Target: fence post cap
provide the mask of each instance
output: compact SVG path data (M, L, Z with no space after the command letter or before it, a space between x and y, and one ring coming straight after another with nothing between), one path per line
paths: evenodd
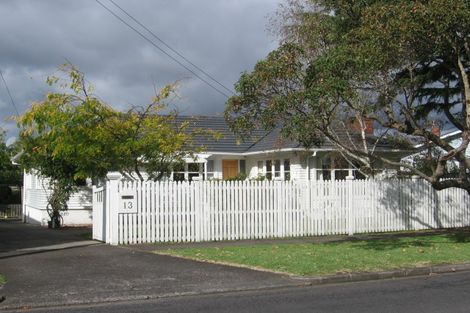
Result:
M350 175L348 175L347 177L346 175L346 180L354 180L354 176Z
M122 174L118 172L108 172L106 176L108 180L118 180L122 178Z

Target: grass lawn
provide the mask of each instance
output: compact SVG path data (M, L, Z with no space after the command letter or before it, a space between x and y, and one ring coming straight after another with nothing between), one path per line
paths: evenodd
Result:
M6 277L1 274L0 275L0 285L4 285L2 284L6 283Z
M299 275L310 275L375 271L431 265L470 262L470 232L456 232L451 234L441 235L430 235L417 237L377 239L365 241L330 243L280 244L263 244L222 247L187 248L170 248L156 252L166 254L200 260L238 264Z

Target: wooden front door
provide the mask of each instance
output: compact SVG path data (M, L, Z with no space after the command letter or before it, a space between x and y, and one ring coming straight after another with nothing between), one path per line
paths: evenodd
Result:
M222 165L223 177L224 181L226 179L232 178L238 175L238 160L222 160Z

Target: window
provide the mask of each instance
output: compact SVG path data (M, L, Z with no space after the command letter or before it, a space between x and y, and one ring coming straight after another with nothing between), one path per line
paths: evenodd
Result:
M345 180L346 178L349 174L349 170L347 169L341 169L337 170L333 170L334 172L334 176L335 180Z
M257 162L258 172L258 176L260 176L264 175L264 170L263 165L264 167L264 163L263 161L259 161Z
M176 164L173 169L172 180L177 181L184 181L185 179L185 167L184 163L179 163L181 164Z
M267 180L273 180L271 179L280 180L291 180L290 159L273 159L275 160L257 161L258 173L259 177L264 174ZM265 169L263 166L265 163Z
M325 180L330 180L331 178L331 169L332 165L331 163L331 159L329 155L326 155L322 160L322 179Z
M194 177L199 177L200 175L200 163L187 163L188 169L188 180L191 181L192 181Z
M239 160L239 170L240 174L246 174L246 161L244 160Z
M173 169L172 178L173 181L183 181L187 180L192 181L194 177L200 177L201 173L202 165L204 163L182 163L180 164L176 164Z
M289 181L291 179L290 166L290 159L284 159L284 180Z
M274 177L276 178L280 178L281 176L281 162L278 158L277 160L274 160Z
M267 160L266 163L266 179L268 180L272 180L272 160Z
M207 177L204 178L208 180L215 178L214 177L214 160L208 160L206 164Z

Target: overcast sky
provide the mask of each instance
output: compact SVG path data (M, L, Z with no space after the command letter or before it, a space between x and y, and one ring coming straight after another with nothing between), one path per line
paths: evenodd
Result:
M95 93L108 103L120 109L135 105L147 103L153 93L154 84L158 87L180 80L179 99L175 104L182 114L215 114L223 112L226 98L200 80L154 47L109 13L94 0L69 1L61 0L1 0L0 5L0 67L20 114L28 109L32 101L40 101L50 89L45 83L46 77L56 72L57 66L69 60L86 74L87 80L95 86ZM281 0L143 0L136 1L123 0L113 0L181 54L217 79L222 84L232 89L241 72L252 69L254 64L277 46L277 42L267 31L268 19L276 10ZM4 85L0 80L0 126L8 131L9 142L16 134L16 125L7 118L16 114ZM109 0L99 0L104 4L126 18ZM155 38L155 43L165 48ZM224 89L212 82L219 89Z

